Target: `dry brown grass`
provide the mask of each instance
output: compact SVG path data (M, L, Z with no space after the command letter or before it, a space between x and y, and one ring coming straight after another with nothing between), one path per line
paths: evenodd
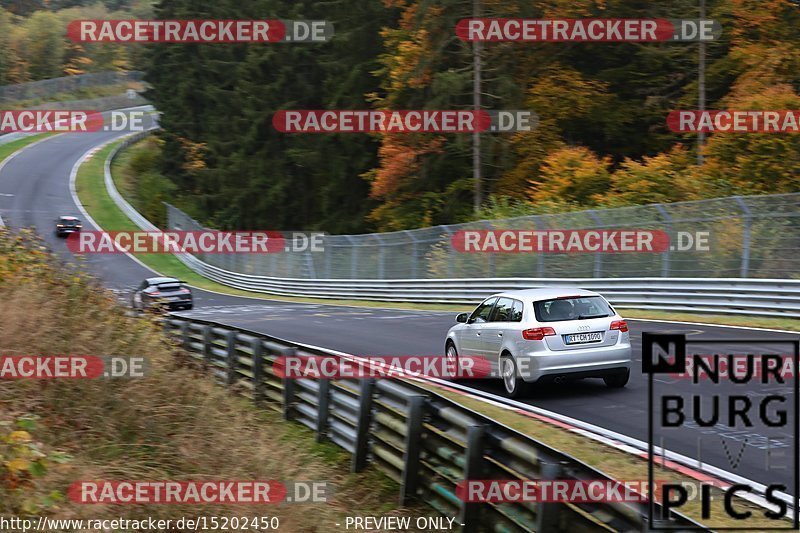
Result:
M144 379L118 380L68 380L3 382L0 386L0 421L9 422L31 414L40 418L31 434L48 450L62 450L73 457L66 465L50 464L45 476L11 482L0 474L0 514L17 515L26 511L65 518L144 517L178 518L182 516L279 516L282 531L329 531L348 514L405 513L420 514L425 511L396 509L397 488L376 472L357 477L348 473L349 456L330 445L312 445L311 433L281 421L278 416L252 409L247 402L213 383L209 377L188 365L185 356L163 336L155 323L126 316L111 294L99 290L87 276L64 273L50 265L46 254L16 240L0 229L0 355L42 354L141 355L150 359L149 375ZM113 506L77 505L65 500L44 502L54 490L64 494L71 482L88 479L145 480L325 480L337 487L334 500L326 504L287 504L264 506Z

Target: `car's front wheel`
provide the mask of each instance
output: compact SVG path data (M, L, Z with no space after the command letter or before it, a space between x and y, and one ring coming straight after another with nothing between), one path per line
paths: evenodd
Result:
M459 362L459 358L457 350L453 342L447 342L445 355L446 359L446 367L445 369L447 377L452 380L458 379Z
M517 367L516 362L512 356L506 354L501 357L500 362L500 372L506 394L509 398L520 398L528 389L528 385L519 374Z
M607 387L612 388L621 388L625 387L629 380L630 372L629 370L626 370L623 372L603 377L604 381Z

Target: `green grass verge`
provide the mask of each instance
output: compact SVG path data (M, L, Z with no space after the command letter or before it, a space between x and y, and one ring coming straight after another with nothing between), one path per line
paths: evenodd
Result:
M236 289L216 283L196 274L172 255L154 254L140 254L136 257L151 268L165 275L179 278L198 288L234 295L269 300L277 300L294 302L382 308L450 311L455 313L470 310L473 306L453 304L428 304L358 300L341 300L295 297L258 293ZM98 154L81 168L78 175L78 193L87 210L104 230L134 230L138 229L116 206L107 194L104 183L103 163L113 147L109 146ZM623 309L623 315L630 318L643 318L754 327L800 331L800 321L789 319L758 317L714 315ZM118 159L112 166L112 175L119 174L121 164ZM123 194L130 186L118 183L118 188ZM135 150L137 145L133 145L126 150Z
M116 205L107 193L104 182L104 162L117 143L112 143L101 150L88 160L80 167L76 180L76 190L82 204L92 217L103 230L110 231L135 231L139 229ZM180 278L195 286L203 288L200 284L208 281L187 268L175 256L166 254L136 254L136 257L149 267L163 274ZM211 285L219 285L212 282Z
M794 331L800 331L800 321L795 318L777 318L753 316L734 316L660 311L628 309L619 310L625 317L633 319L640 318L659 320L667 320L726 325L754 328L776 329Z

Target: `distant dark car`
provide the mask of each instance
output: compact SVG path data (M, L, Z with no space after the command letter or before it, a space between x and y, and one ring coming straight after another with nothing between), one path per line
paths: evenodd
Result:
M131 299L132 308L140 310L145 310L157 307L169 310L192 309L193 301L191 289L183 282L174 278L162 277L146 278L133 293Z
M73 233L80 232L82 228L81 222L77 217L71 216L61 216L56 222L55 234L59 237L66 237Z

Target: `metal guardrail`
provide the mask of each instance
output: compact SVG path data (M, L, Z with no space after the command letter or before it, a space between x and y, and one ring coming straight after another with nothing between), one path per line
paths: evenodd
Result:
M334 299L429 303L475 304L491 294L508 290L542 287L578 287L602 293L614 307L681 312L713 313L731 315L753 315L777 317L800 317L800 281L788 280L692 279L675 278L533 279L528 278L415 280L325 280L279 279L245 275L222 270L185 255L182 259L192 270L216 282L243 290L280 295Z
M324 279L280 278L242 273L209 264L190 254L175 254L187 267L210 280L242 290L286 296L334 299L429 303L473 304L493 293L515 289L554 286L574 286L602 293L616 307L681 312L696 312L735 315L753 315L779 317L800 317L800 280L723 278L672 278L650 277L619 278L470 278L436 279ZM126 138L110 153L105 166L105 183L109 194L119 208L144 231L159 231L156 227L133 208L120 194L114 185L110 170L111 161L119 151L150 133L142 132ZM228 254L228 258L236 267L237 256Z
M58 94L72 92L83 89L96 87L122 84L132 82L140 82L143 78L143 71L105 71L100 72L54 78L24 83L0 86L0 102L5 103L36 98L47 98Z
M117 95L84 99L45 103L35 106L30 107L30 109L65 110L89 110L101 112L145 105L150 103L139 92L126 93Z
M467 503L456 496L456 487L460 480L611 480L608 476L572 457L471 410L428 389L405 380L387 379L312 380L278 377L273 366L279 356L338 356L335 352L289 342L244 329L233 328L209 321L171 317L165 320L166 331L177 339L193 358L212 372L219 382L242 392L259 406L281 413L286 420L293 420L313 430L318 441L330 441L352 454L351 470L356 473L372 465L400 484L399 503L424 502L446 517L456 518L465 532L490 531L507 533L532 531L547 532L646 531L647 503ZM676 529L704 529L699 524L674 512L668 526Z

